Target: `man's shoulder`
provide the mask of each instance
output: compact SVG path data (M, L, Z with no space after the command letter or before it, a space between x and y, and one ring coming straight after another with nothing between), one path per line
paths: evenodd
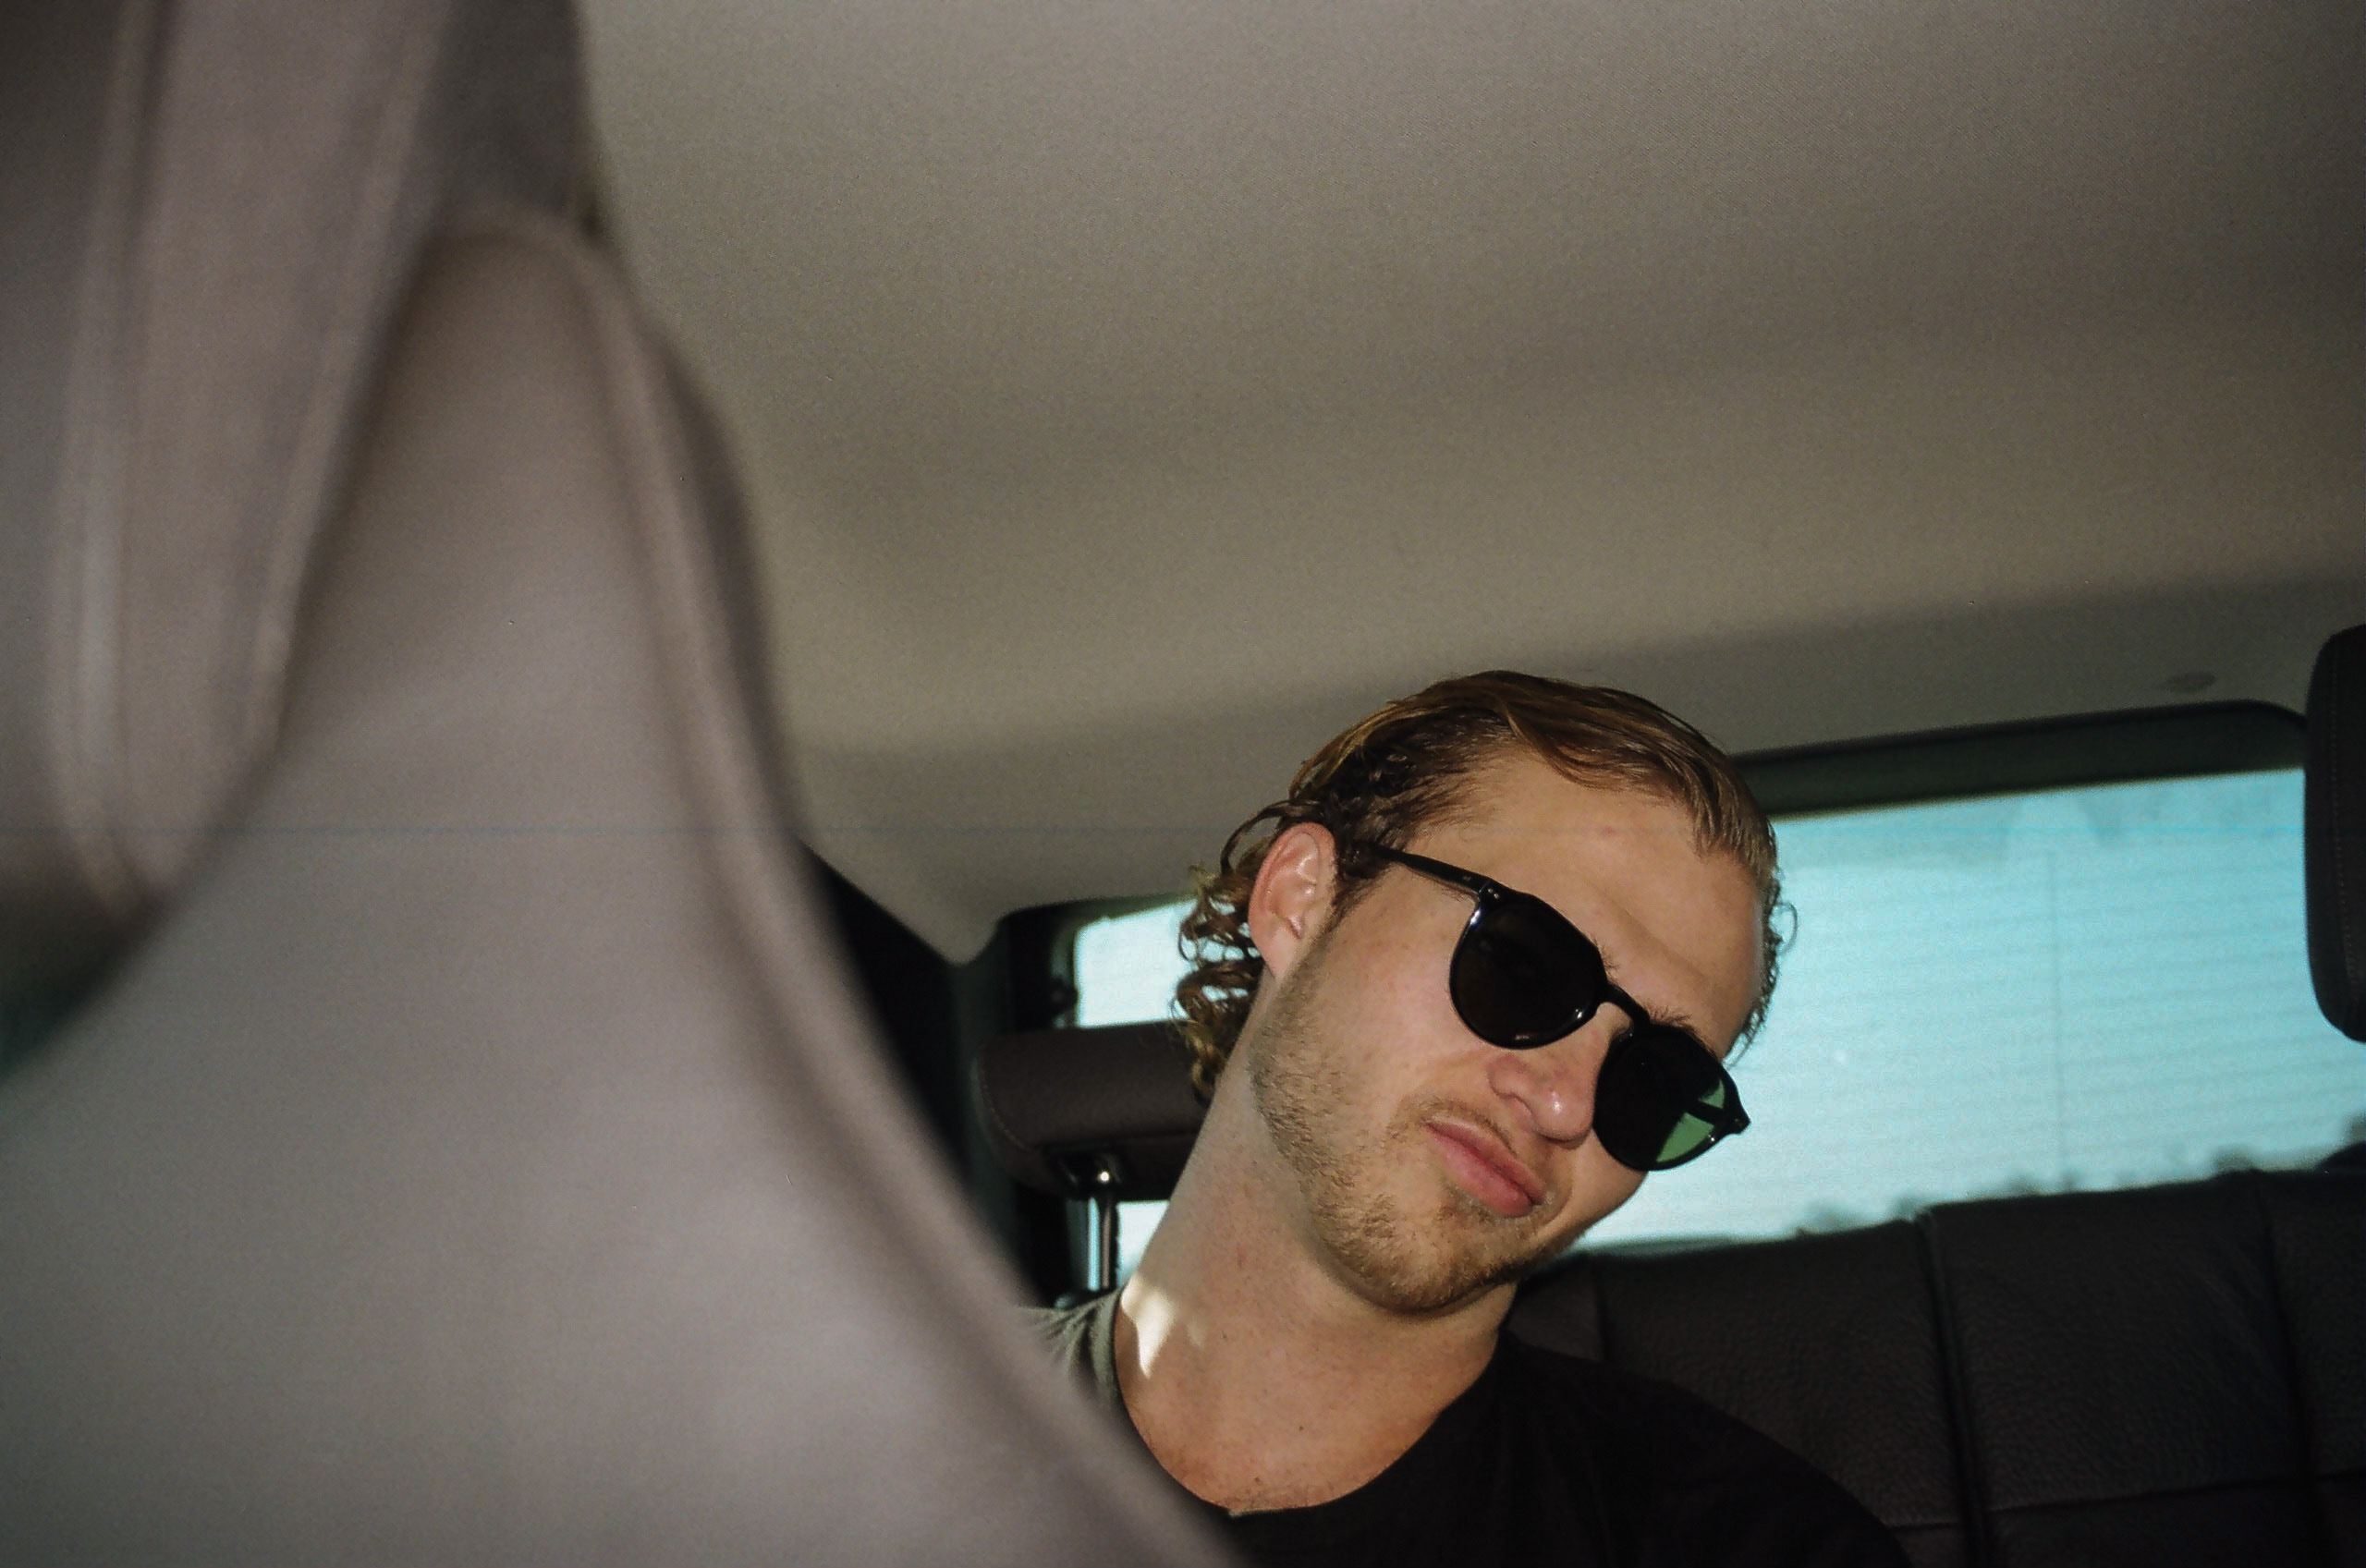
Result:
M1764 1464L1779 1469L1795 1467L1823 1477L1807 1462L1750 1426L1678 1386L1596 1361L1537 1346L1506 1332L1502 1341L1507 1386L1521 1403L1563 1413L1619 1438L1623 1447L1641 1445L1664 1462Z
M1022 1321L1052 1345L1064 1351L1087 1343L1091 1335L1092 1320L1102 1297L1094 1296L1063 1307L1021 1307L1017 1309Z
M1894 1537L1837 1483L1778 1442L1682 1388L1611 1366L1537 1347L1506 1333L1503 1342L1506 1391L1539 1440L1579 1443L1591 1450L1604 1492L1618 1509L1640 1560L1867 1565L1904 1563Z
M1116 1296L1113 1292L1065 1307L1018 1308L1023 1321L1045 1342L1055 1365L1065 1373L1087 1382L1105 1402L1116 1397L1113 1334Z
M1506 1331L1500 1340L1506 1373L1523 1387L1557 1401L1565 1399L1604 1417L1618 1417L1620 1426L1630 1428L1637 1421L1678 1431L1704 1430L1722 1438L1740 1434L1738 1440L1772 1441L1686 1389L1594 1359L1539 1346Z

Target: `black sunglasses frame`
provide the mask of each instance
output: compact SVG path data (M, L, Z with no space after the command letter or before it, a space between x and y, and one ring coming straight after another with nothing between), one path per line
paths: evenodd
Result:
M1706 1140L1675 1158L1637 1163L1604 1145L1605 1152L1628 1168L1646 1172L1670 1169L1699 1158L1722 1139L1746 1130L1750 1123L1733 1080L1717 1056L1686 1028L1659 1021L1609 978L1598 946L1549 903L1463 868L1382 845L1367 844L1360 846L1380 858L1471 894L1474 911L1465 923L1449 963L1449 989L1458 1016L1476 1037L1498 1048L1517 1051L1537 1049L1585 1027L1605 1004L1617 1004L1629 1023L1610 1046L1600 1077L1614 1084L1632 1081L1626 1056L1678 1042L1714 1072L1723 1103L1696 1096L1676 1108L1672 1123L1689 1115L1710 1129ZM1475 940L1483 940L1483 928L1499 911L1519 908L1544 931L1566 935L1572 966L1600 976L1598 995L1579 1002L1566 1019L1547 1028L1503 1037L1480 1027L1466 1011L1455 978Z

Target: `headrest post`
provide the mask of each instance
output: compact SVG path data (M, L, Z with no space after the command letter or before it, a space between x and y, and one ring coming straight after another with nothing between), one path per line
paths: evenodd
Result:
M1115 1159L1105 1153L1095 1158L1091 1168L1089 1201L1092 1208L1092 1231L1087 1285L1095 1295L1116 1288L1118 1245L1117 1173Z

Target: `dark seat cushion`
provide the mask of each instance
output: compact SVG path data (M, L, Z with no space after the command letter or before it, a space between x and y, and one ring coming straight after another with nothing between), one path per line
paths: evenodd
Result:
M2335 1177L2277 1175L2260 1180L2277 1288L2288 1332L2305 1446L2333 1562L2366 1565L2366 1173L2349 1170Z
M1927 1215L1958 1368L1962 1415L2000 1562L2139 1562L2155 1565L2323 1561L2288 1333L2276 1283L2261 1179L2250 1176L2156 1188L1944 1206Z
M2366 1568L2366 1179L2351 1173L2242 1173L2199 1184L1944 1205L1908 1223L1778 1242L1659 1255L1579 1255L1524 1287L1510 1324L1525 1339L1678 1383L1769 1434L1831 1474L1894 1529L1917 1562L2011 1565L2324 1563Z
M1900 1222L1867 1229L1775 1242L1653 1256L1584 1256L1526 1287L1510 1320L1513 1331L1536 1343L1677 1383L1785 1443L1829 1474L1895 1530L1918 1564L1964 1563L1967 1528L1927 1276L1914 1227Z

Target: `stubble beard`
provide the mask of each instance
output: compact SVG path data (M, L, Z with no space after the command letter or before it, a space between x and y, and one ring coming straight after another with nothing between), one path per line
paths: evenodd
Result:
M1441 1095L1418 1096L1397 1108L1377 1139L1360 1132L1353 1116L1352 1041L1325 1040L1315 1004L1326 930L1289 976L1267 1028L1247 1064L1252 1102L1299 1187L1318 1240L1374 1305L1407 1314L1436 1313L1522 1276L1554 1250L1539 1233L1548 1209L1506 1220L1447 1184L1433 1204L1408 1204L1396 1197L1389 1176L1433 1158L1422 1124L1443 1110L1473 1119L1475 1112Z

